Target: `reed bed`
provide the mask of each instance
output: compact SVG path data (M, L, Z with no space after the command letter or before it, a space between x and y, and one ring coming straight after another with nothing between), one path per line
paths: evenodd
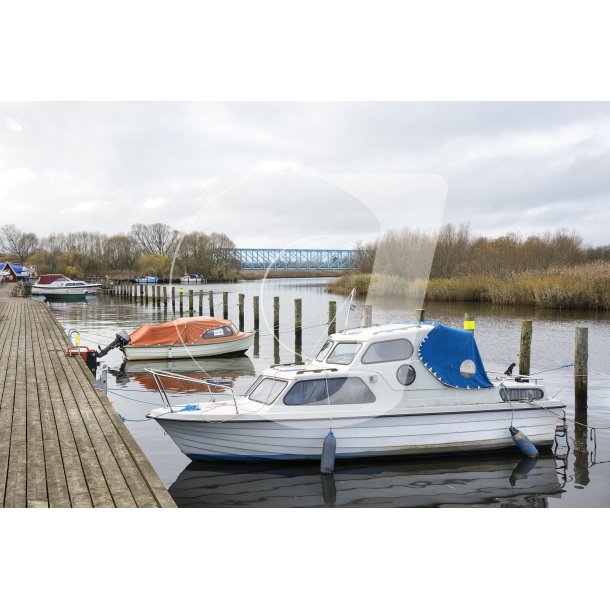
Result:
M545 271L526 271L500 276L475 275L446 278L436 278L428 281L425 296L427 301L458 301L485 302L497 305L518 305L552 309L575 309L610 310L610 261L597 261L578 265L553 267ZM376 275L372 278L371 274L357 273L343 276L330 284L328 291L348 295L355 287L357 295L363 296L370 292L376 296L415 298L420 297L426 284L421 280L409 281L394 275Z

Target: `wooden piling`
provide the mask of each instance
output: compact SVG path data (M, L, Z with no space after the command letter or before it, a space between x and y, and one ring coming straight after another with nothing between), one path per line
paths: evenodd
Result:
M160 307L161 303L161 287L160 285L156 285L155 290L156 288L156 293L157 307Z
M365 305L364 310L364 316L363 325L364 327L368 327L372 326L372 305Z
M183 314L184 308L183 300L183 296L184 292L182 287L180 287L179 290L179 313L182 318Z
M215 314L214 309L214 302L213 298L214 296L213 291L209 291L208 293L209 309L209 315L213 318Z
M337 305L336 301L329 301L328 306L328 335L334 334L336 331L336 319Z
M294 316L295 338L295 363L302 363L302 299L297 297L294 301Z
M257 295L253 296L253 307L254 325L254 329L258 337L259 325L259 297L260 296Z
M575 401L575 409L586 409L588 400L587 396L588 392L588 327L577 327L575 335L574 375Z
M421 323L425 321L425 309L417 309L415 310L416 316L416 320Z
M203 316L203 291L199 289L198 298L198 310L199 316Z
M531 320L523 320L521 326L520 350L519 357L519 375L530 375L531 342L532 338L532 331L533 329Z
M194 296L193 291L191 288L188 292L189 315L191 318L194 314L194 307L193 302Z
M245 294L239 294L238 297L239 324L239 330L243 332L245 325L244 316Z
M149 303L149 291L148 289L149 285L145 283L144 288L145 300L145 304L148 305Z
M144 303L144 285L142 284L139 285L140 299L140 304L143 305Z
M163 301L164 309L167 309L168 300L167 293L167 287L165 286L163 286Z
M227 320L229 316L228 311L228 292L223 292L223 317L226 321Z
M280 313L280 299L276 296L274 299L274 303L273 332L275 337L279 339Z
M175 286L172 286L171 289L171 298L172 312L175 313Z

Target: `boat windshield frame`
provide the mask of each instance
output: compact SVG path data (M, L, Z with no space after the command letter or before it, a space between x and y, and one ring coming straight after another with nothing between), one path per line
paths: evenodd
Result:
M326 364L341 365L348 365L352 364L362 349L364 343L360 341L337 341L334 348L326 355L325 360ZM353 352L351 359L345 362L341 362L331 361L331 358L337 349L343 345L354 345L358 348Z
M263 378L252 389L246 396L251 401L266 405L272 405L282 394L285 391L289 384L288 380L275 377L261 376ZM283 384L280 390L276 392L273 389L273 384L266 400L259 400L256 398L251 397L260 387L265 381L271 381L272 384L279 383ZM273 393L273 397L270 401L269 398Z

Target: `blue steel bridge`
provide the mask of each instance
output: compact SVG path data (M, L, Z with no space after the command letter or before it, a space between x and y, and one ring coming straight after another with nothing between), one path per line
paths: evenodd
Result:
M234 252L240 260L240 269L245 270L323 270L340 271L353 269L357 267L359 261L360 253L354 250L324 249L284 249L236 248Z

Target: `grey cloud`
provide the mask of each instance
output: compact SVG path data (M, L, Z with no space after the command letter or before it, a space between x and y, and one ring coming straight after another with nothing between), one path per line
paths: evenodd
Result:
M565 226L572 227L591 244L608 244L610 173L610 105L600 103L345 103L0 103L0 115L11 119L0 123L0 205L3 213L18 208L17 225L42 234L52 231L82 229L112 232L127 231L132 223L161 221L184 228L207 200L224 187L264 172L278 170L292 176L276 191L244 189L224 198L223 206L203 217L197 229L215 228L234 236L241 245L252 245L257 236L283 244L322 231L340 237L374 237L379 227L368 211L331 188L317 189L294 177L299 173L324 175L330 172L411 172L437 175L445 179L449 190L444 220L470 221L473 232L500 234L512 229L524 234ZM398 205L385 216L399 225L418 223L417 208ZM17 170L38 179L16 183L2 178ZM438 204L438 196L422 194L420 209ZM143 208L146 200L167 199L167 205ZM230 218L233 226L222 225Z

